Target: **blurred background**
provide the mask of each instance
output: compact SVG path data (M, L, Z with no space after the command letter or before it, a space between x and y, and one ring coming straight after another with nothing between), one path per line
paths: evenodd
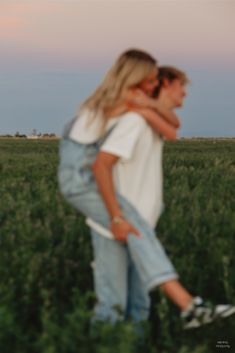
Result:
M146 50L157 58L159 65L174 65L186 71L192 82L188 89L188 97L183 108L179 113L182 119L181 137L232 137L235 133L235 45L234 37L235 29L235 2L231 0L155 0L151 1L125 0L94 1L64 0L32 0L24 1L0 0L0 95L1 99L0 110L0 135L20 133L29 134L33 131L60 135L65 122L73 116L80 102L94 90L119 54L128 48L135 47Z

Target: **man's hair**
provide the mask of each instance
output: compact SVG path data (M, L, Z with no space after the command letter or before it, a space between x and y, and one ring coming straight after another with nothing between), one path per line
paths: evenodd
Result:
M180 80L183 85L190 83L190 81L188 77L185 72L172 66L162 66L158 68L158 77L159 83L157 87L154 92L154 97L157 97L159 94L164 84L164 81L165 79L171 82L177 79L178 80Z

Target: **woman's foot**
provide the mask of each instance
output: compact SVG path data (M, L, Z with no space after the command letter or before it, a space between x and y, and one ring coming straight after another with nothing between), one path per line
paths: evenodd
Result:
M203 325L208 324L218 319L223 318L230 316L235 313L235 306L227 304L223 305L214 305L208 302L204 302L201 297L194 297L192 302L189 307L181 312L181 318L183 322L183 329L191 329L199 327Z

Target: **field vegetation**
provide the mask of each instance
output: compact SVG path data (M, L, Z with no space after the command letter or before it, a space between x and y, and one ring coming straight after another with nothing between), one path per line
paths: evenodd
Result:
M208 353L226 351L235 352L235 316L197 330L184 332L181 326L178 309L157 291L152 294L152 307L150 320L146 327L146 339L142 346L138 344L132 323L120 323L113 327L108 324L98 325L91 331L90 320L95 299L92 282L92 271L91 267L92 255L89 232L82 216L78 214L65 202L58 189L56 173L58 162L58 141L40 140L31 141L27 140L1 139L0 144L0 342L0 352L5 353L166 353ZM183 284L194 294L209 299L214 303L235 303L235 196L235 140L205 140L185 140L166 143L164 151L164 189L166 209L158 225L157 233L179 273ZM220 341L227 342L230 348L219 348Z

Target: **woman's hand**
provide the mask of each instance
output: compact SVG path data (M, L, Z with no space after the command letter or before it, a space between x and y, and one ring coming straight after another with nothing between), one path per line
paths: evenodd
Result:
M111 108L106 108L104 112L105 116L109 118L118 116L123 114L127 112L128 112L129 108L128 103L125 101L121 102L120 102L115 106Z
M129 89L126 95L124 100L119 102L117 105L111 108L106 108L104 112L107 117L112 118L110 117L115 117L123 114L129 111L133 111L136 109L140 108L149 107L151 104L151 98L147 96L144 92L139 89Z
M118 241L126 243L127 242L127 238L129 234L133 235L137 237L141 237L141 236L138 230L131 224L126 220L124 218L120 218L120 221L116 222L112 221L111 224L110 228L112 233L113 233L115 239Z
M153 98L148 97L142 90L138 89L130 89L127 93L126 97L126 101L127 105L129 105L130 109L132 107L137 107L135 108L141 107L139 108L146 107L151 107L152 105Z
M123 100L119 101L117 105L111 108L106 108L104 112L105 116L109 117L109 118L124 114L125 113L129 111L134 111L139 108L153 108L154 110L155 104L155 99L152 98L147 96L142 90L135 88L133 88L128 90Z

